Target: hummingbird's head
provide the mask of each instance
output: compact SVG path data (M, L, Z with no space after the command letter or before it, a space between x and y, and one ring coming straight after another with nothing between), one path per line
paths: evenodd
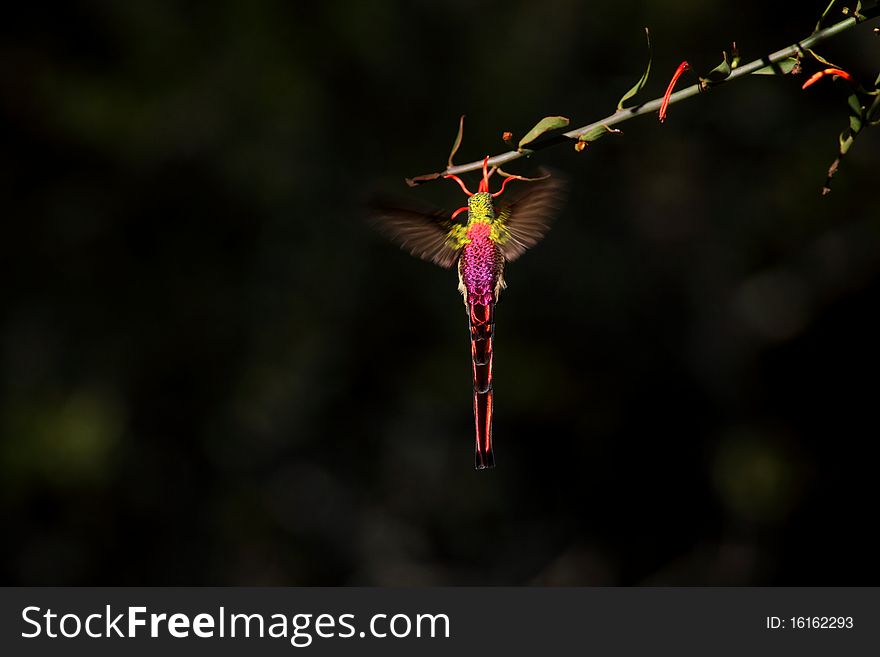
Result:
M494 217L494 206L491 193L485 192L478 192L469 197L468 202L468 210L472 217Z

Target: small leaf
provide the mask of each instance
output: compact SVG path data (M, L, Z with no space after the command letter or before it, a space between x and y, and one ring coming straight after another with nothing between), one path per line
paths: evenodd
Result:
M650 38L650 34L648 29L646 26L645 32L648 50L648 62L645 70L643 74L636 84L621 97L617 105L617 110L620 111L624 109L623 105L628 100L640 92L647 82L650 72L652 61L652 46Z
M857 136L863 126L865 115L864 109L857 94L853 93L847 98L847 103L850 110L849 123L849 132L853 139Z
M418 176L411 178L405 178L406 184L411 187L417 186L422 183L438 179L442 176L442 173L437 173L427 174Z
M849 118L850 130L853 134L857 134L862 128L862 121L861 117L851 116Z
M849 95L847 102L851 115L854 116L861 117L863 109L861 102L857 94L854 93Z
M460 120L459 129L451 150L448 161L448 168L453 168L453 160L454 156L459 148L461 144L463 136L463 127L465 115L461 115Z
M544 133L568 126L570 122L568 118L560 116L550 116L542 119L521 139L518 146L518 150L522 150L525 145L532 142Z
M537 177L526 177L516 174L510 174L503 171L499 166L496 171L506 179L509 178L529 182L533 182L538 181L545 180L551 177L550 172L545 175Z
M832 180L838 171L841 163L848 152L853 145L857 136L860 134L864 124L862 119L861 108L858 104L858 98L856 94L852 94L848 101L851 111L849 119L849 126L840 133L838 139L839 144L838 155L829 167L825 183L822 190L823 195L830 193Z
M822 14L816 25L814 29L814 33L820 30L822 23L833 6L836 2L836 0L831 0Z
M834 68L840 68L840 67L832 63L828 60L821 56L811 49L808 48L807 51L811 56L821 63L829 67Z
M603 124L592 129L586 133L585 133L577 137L579 143L592 143L609 134L622 134L622 131L618 129L613 129Z
M839 151L841 156L845 155L854 142L855 138L851 131L847 129L839 135L839 141L840 149Z
M706 86L723 81L731 74L731 68L726 51L722 53L723 57L723 61L705 76L700 78L701 83Z
M513 133L509 131L505 131L502 135L502 139L504 143L511 147L515 146L513 145Z
M779 74L784 75L791 73L799 63L797 57L789 57L773 64L767 65L751 73L754 75L775 75Z
M865 113L866 120L870 126L880 125L880 95L878 95Z

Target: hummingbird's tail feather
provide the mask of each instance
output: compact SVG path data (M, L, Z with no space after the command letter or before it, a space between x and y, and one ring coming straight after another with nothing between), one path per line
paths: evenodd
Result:
M468 303L473 375L474 409L476 434L475 447L475 469L493 468L495 464L492 442L493 396L492 368L493 364L494 300L486 304Z

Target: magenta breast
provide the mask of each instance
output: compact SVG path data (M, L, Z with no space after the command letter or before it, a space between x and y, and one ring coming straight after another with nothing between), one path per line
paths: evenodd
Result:
M468 292L468 303L487 304L494 300L494 294L497 281L497 259L499 255L494 244L489 237L490 225L483 223L478 223L471 226L467 232L471 242L465 245L461 257L461 274L464 285Z

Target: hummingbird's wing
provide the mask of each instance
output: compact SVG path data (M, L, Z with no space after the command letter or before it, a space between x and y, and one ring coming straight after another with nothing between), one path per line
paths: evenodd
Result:
M500 222L500 235L497 244L506 261L514 261L528 249L538 243L549 229L551 222L561 207L563 202L566 182L557 174L541 168L541 174L550 177L532 182L524 182L522 187L515 194L511 192L511 201L498 203L498 216L495 222Z
M419 207L398 200L376 199L370 203L370 215L375 226L400 246L421 259L432 262L444 268L451 268L458 259L460 247L450 234L454 227L454 223L451 219L451 213L441 210Z

